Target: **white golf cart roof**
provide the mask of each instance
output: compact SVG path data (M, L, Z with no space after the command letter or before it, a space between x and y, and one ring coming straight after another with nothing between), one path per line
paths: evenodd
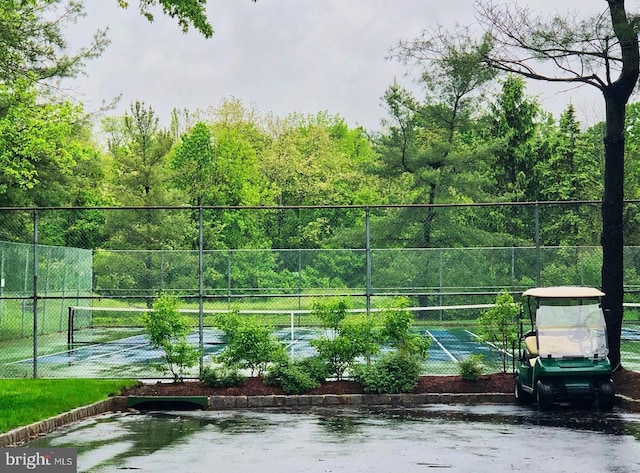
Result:
M597 289L589 287L573 286L556 286L552 287L541 287L528 289L523 293L523 297L544 298L597 298L605 295L603 292Z

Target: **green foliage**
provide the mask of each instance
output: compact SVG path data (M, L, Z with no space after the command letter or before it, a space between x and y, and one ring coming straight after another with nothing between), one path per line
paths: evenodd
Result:
M338 298L333 298L331 299L327 299L314 303L313 310L313 314L321 319L325 328L331 329L336 331L339 330L341 324L347 315L349 307L347 300Z
M404 393L409 392L417 386L421 374L422 366L420 360L415 357L399 351L385 354L369 365L360 365L355 371L355 379L363 384L365 392L370 393Z
M330 368L318 355L304 358L295 361L295 364L308 374L314 380L323 384L330 375Z
M292 359L285 354L279 361L271 365L265 377L265 382L268 384L279 386L288 394L300 394L317 387L324 383L330 374L330 368L320 357L315 356L299 359Z
M410 357L414 356L423 359L427 357L431 341L431 339L422 336L411 331L414 321L414 315L405 308L410 304L408 298L396 298L390 303L396 308L392 309L385 309L382 314L383 316L383 330L382 334L385 340L400 353Z
M153 311L143 314L143 322L152 347L161 349L165 352L163 357L165 365L158 367L162 370L168 369L174 378L174 382L182 381L186 370L196 365L200 356L200 350L188 343L187 336L192 328L188 319L180 314L178 310L180 300L174 296L164 293L153 302Z
M215 325L222 330L227 340L227 344L222 353L218 355L217 360L228 365L250 370L252 375L262 376L270 364L282 360L285 355L284 349L278 340L272 333L272 329L266 326L256 317L240 317L238 312L216 315Z
M192 204L199 205L203 203L203 199L208 189L214 185L214 154L211 134L207 126L200 121L192 128L190 132L182 137L182 141L174 148L171 165L175 172L174 179L178 187L185 189L187 193L193 200Z
M472 355L458 362L458 369L461 376L464 380L477 381L481 374L483 369L482 363L483 355Z
M502 362L502 368L503 372L507 372L507 360L512 348L513 344L517 341L518 331L517 321L521 312L521 305L514 302L513 298L508 292L504 291L497 295L495 306L483 312L477 321L479 331L480 341L487 343L489 347L497 353Z
M179 26L184 33L188 32L190 27L192 27L199 31L204 37L209 38L213 35L213 29L207 18L206 11L206 0L139 0L139 4L138 8L141 14L151 22L154 20L154 16L151 12L150 7L160 5L164 14L172 18L177 19ZM129 5L129 0L117 0L120 7L127 8Z
M45 180L48 178L66 180L65 176L71 173L78 162L84 158L85 148L73 139L73 122L80 119L82 112L80 107L67 103L49 103L39 104L40 99L35 88L27 80L19 79L12 88L0 83L0 195L4 195L5 205L33 203L33 198L25 202L24 197L18 199L25 191L45 189L54 185ZM6 203L8 195L14 201ZM55 198L55 193L50 198Z
M313 339L309 343L318 351L318 356L330 366L331 372L338 380L342 379L345 371L356 362L357 357L364 357L369 358L380 350L381 336L380 330L376 326L376 321L372 316L347 315L348 303L343 299L329 299L314 304L313 315L317 316L323 321L325 328L325 335L317 339Z
M86 60L99 56L104 50L108 42L105 31L99 29L95 34L91 44L69 55L71 50L63 35L67 27L77 22L84 14L84 1L48 0L25 0L21 1L4 1L0 10L0 23L2 27L2 42L0 46L0 82L11 85L16 80L27 78L31 81L38 81L76 76Z
M293 360L286 358L280 362L273 365L268 371L265 379L268 384L280 386L286 394L300 394L320 386L326 379L329 374L329 369L323 361L316 357L311 357L298 360Z
M201 377L202 382L207 386L216 388L221 387L228 387L241 386L246 383L246 377L239 370L227 366L211 367L207 366L203 370Z

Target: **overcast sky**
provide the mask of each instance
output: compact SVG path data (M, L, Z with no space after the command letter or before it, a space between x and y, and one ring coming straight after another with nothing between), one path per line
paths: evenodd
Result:
M283 116L292 112L313 113L324 111L342 116L351 126L360 125L370 130L377 130L385 113L380 99L394 79L417 91L412 77L406 77L407 68L395 61L386 59L390 48L403 39L415 39L423 27L465 25L474 22L473 0L315 0L212 0L208 0L208 14L216 32L211 39L204 39L196 30L183 35L175 21L158 14L154 23L150 24L136 12L137 0L130 0L132 6L127 12L118 8L116 0L88 0L87 14L69 34L72 44L86 44L97 27L109 27L110 46L100 58L90 61L85 69L86 74L72 83L73 94L91 110L121 94L122 99L112 114L123 114L132 102L139 100L153 107L165 125L173 108L200 109L218 105L223 98L235 97L264 113L270 112ZM545 109L557 115L571 102L577 107L580 120L592 123L602 119L602 97L591 86L578 91L562 92L562 87L539 83L528 87L527 92L538 96ZM562 12L578 9L586 17L606 9L605 0L520 0L519 4L529 6L536 11L555 10Z

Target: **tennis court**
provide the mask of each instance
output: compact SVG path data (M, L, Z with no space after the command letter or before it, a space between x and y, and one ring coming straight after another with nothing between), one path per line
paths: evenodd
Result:
M160 373L153 368L154 364L162 363L162 350L152 348L147 337L144 333L127 334L127 330L120 328L111 330L113 340L102 343L90 343L72 346L68 349L38 356L38 370L41 376L60 377L87 376L157 378ZM498 356L488 345L479 343L475 334L471 331L460 328L420 330L420 335L432 339L428 357L425 361L425 374L458 374L457 362L465 359L474 354L483 354L486 365L490 365L498 360ZM317 327L303 328L287 328L278 328L274 333L293 357L305 357L315 355L315 349L310 345L310 340L323 335L323 330ZM203 331L203 345L205 364L211 360L224 349L225 344L222 332L212 328L208 328ZM32 357L25 358L4 364L3 371L14 369L26 369L34 362ZM194 331L189 337L189 342L195 346L200 345L199 334ZM103 337L108 329L95 329L95 338ZM197 376L197 370L193 370L193 376Z
M61 335L51 343L44 343L38 348L41 354L37 358L38 373L40 377L113 377L158 378L164 375L153 366L162 364L162 350L152 348L147 337L141 328L101 328L83 328L80 343L66 344L60 339ZM459 373L458 363L474 355L481 355L485 366L484 373L502 370L500 354L486 343L480 343L475 331L459 327L421 328L417 331L431 342L428 356L424 361L424 374L437 375L454 375ZM293 326L277 328L273 334L280 340L292 357L308 357L316 353L309 340L323 336L324 330L318 327ZM0 377L29 376L32 371L33 355L27 346L22 346L13 359L0 362ZM637 349L640 339L640 330L636 327L622 329L622 364L629 369L640 369L640 354ZM203 333L203 357L205 365L225 348L223 333L216 328L204 328ZM199 332L195 331L188 338L191 345L200 346ZM198 377L198 368L194 368L188 375ZM511 363L511 354L507 353L509 367Z

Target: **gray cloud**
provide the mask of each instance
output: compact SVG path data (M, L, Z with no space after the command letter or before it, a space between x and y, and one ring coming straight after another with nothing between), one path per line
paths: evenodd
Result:
M282 116L291 112L314 113L321 111L342 115L351 125L361 125L369 129L378 129L384 113L379 100L389 84L396 78L414 90L419 90L405 75L405 66L385 59L389 49L401 39L411 39L417 36L422 28L437 25L470 24L473 20L472 0L451 0L445 3L422 0L327 0L314 2L298 0L259 0L256 4L246 0L209 0L208 13L215 29L214 37L207 41L194 31L183 35L173 20L159 14L151 25L132 8L128 11L118 10L115 0L87 1L87 16L69 33L72 44L79 45L87 41L96 27L109 26L112 43L102 57L89 63L85 75L73 82L73 89L90 110L122 93L122 99L114 113L125 113L132 101L140 100L152 106L165 122L173 108L195 109L218 105L223 98L234 96L264 112L272 112ZM558 114L571 101L577 106L597 108L598 96L593 93L560 93L546 84L532 84L528 93L539 94L546 109ZM563 11L578 8L586 14L602 11L606 5L600 0L523 0L538 12L554 8Z

